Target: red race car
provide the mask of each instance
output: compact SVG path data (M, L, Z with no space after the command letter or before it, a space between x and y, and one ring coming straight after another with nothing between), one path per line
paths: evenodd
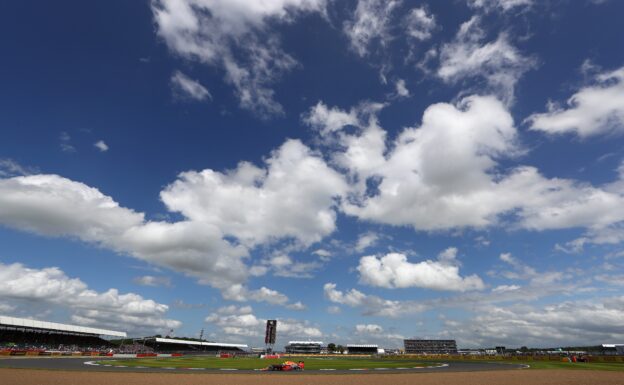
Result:
M287 361L281 364L270 365L262 370L267 371L299 371L304 370L304 363L303 361L295 362L291 361Z

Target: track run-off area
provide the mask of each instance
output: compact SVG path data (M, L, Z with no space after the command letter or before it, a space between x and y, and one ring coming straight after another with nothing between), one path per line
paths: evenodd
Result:
M116 360L108 358L14 358L0 359L0 368L87 371L142 372L248 373L265 374L260 368L279 362L254 360L247 363L245 359L199 359L195 358L183 359L148 359L140 358L129 360ZM339 360L321 360L315 361L307 358L305 374L351 374L401 372L418 372L429 373L442 371L447 372L463 372L505 370L527 369L527 365L518 364L480 362L427 362L408 360L350 360L346 362ZM281 372L277 374L297 375L302 372Z
M392 368L378 368L370 367L363 370L331 370L307 369L312 360L306 360L306 370L302 372L268 372L248 369L220 370L229 368L187 368L180 366L154 367L142 367L145 359L136 359L133 368L110 358L10 358L0 359L0 385L108 385L113 384L136 385L215 385L219 384L238 385L380 385L444 385L448 384L477 385L624 385L624 371L600 365L589 370L582 366L570 366L564 370L562 365L557 369L546 368L542 369L527 368L525 364L516 363L443 361L420 362L420 366L404 366ZM365 369L353 367L349 369Z

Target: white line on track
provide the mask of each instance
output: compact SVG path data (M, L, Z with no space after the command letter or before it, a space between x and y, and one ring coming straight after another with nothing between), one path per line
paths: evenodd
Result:
M327 371L333 371L337 369L323 368L318 370Z
M368 369L358 368L352 368L348 370L355 371L359 371L366 370Z
M235 371L239 369L233 368L222 368L218 370L227 371Z
M174 370L178 368L173 367L162 367L161 369L170 370Z

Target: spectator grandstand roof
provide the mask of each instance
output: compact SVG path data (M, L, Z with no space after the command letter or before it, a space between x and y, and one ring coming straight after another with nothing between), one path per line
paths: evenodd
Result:
M321 345L324 343L321 341L290 341L287 343L291 345L296 344L308 344Z
M0 316L0 325L16 327L22 327L34 329L40 329L54 331L78 333L122 337L127 337L126 332L122 332L96 328L50 322L19 318L14 317Z
M188 345L210 346L229 347L243 349L248 348L248 345L244 344L219 343L215 342L207 342L188 340L177 339L165 338L161 338L157 337L152 339L159 343L183 344Z
M376 344L347 344L347 348L378 348L378 345Z

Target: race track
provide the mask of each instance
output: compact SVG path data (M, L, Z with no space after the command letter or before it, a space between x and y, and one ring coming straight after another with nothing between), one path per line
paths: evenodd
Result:
M116 366L109 364L110 358L98 358L90 357L88 358L10 358L0 359L0 368L33 369L80 371L133 372L147 372L151 373L158 372L172 372L221 373L246 373L265 374L270 372L264 372L251 370L187 368L151 368ZM356 369L348 370L310 370L304 372L307 374L347 374L380 373L398 372L405 373L415 372L422 373L445 372L467 372L513 370L525 368L526 365L499 363L475 362L441 362L441 364L432 363L430 367L414 368L398 368L392 369L384 368L361 370ZM293 372L281 372L285 375L296 375L301 373Z

